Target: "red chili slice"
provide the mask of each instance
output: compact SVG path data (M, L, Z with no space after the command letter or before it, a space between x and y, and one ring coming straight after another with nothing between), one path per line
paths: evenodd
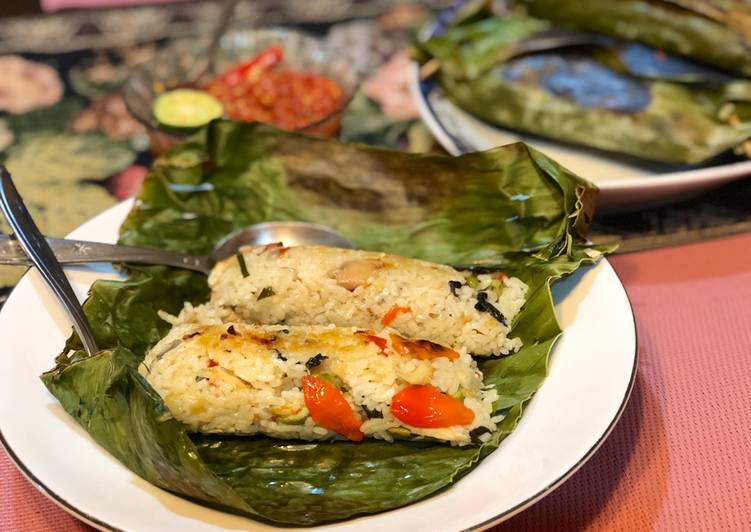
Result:
M372 335L367 335L367 340L372 343L376 344L380 350L382 355L386 355L387 340L378 336Z
M459 354L454 350L427 340L413 340L407 339L395 334L391 334L391 340L393 349L398 353L414 357L423 360L430 360L441 357L445 357L451 360L455 360L459 358Z
M231 86L241 83L246 77L251 69L255 68L259 70L264 70L272 67L280 62L283 58L283 49L279 46L275 45L268 48L260 53L252 59L236 66L222 74L219 79L226 84Z
M412 311L410 307L398 306L394 306L387 311L384 315L381 320L382 325L386 326L393 322L400 313L411 313Z
M264 245L263 250L263 252L274 250L278 251L283 250L287 250L282 242L273 242L275 243L271 243Z
M362 421L352 409L344 396L335 386L317 376L309 375L302 378L302 383L305 403L313 420L319 425L335 432L352 441L360 442L364 437L360 429Z
M419 428L443 428L458 425L464 426L471 424L474 419L474 412L463 405L461 401L441 392L436 388L430 385L412 385L403 389L393 396L390 409L393 415L404 423Z

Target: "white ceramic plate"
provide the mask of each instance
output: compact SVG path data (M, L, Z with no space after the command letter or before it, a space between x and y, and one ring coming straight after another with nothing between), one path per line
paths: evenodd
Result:
M701 168L667 170L664 166L644 164L638 166L613 156L609 156L585 149L530 137L519 133L488 124L461 109L448 99L440 87L432 82L419 82L418 66L414 63L410 80L410 89L419 108L420 116L439 143L449 152L454 155L484 150L522 140L533 145L573 172L595 183L600 189L598 212L623 212L662 205L686 199L726 183L751 175L751 161L743 161Z
M553 490L585 462L603 442L623 410L634 381L636 365L636 339L632 312L624 289L609 264L602 260L597 266L585 268L554 287L557 310L566 332L552 354L549 377L531 402L517 429L478 467L453 487L424 501L397 510L321 527L333 530L361 532L375 530L450 531L485 528L519 512ZM37 377L51 367L72 327L36 272L32 271L19 282L0 313L0 352L4 362L0 377L0 436L12 459L35 486L66 510L98 528L149 531L268 530L274 528L249 519L205 508L152 486L128 470L95 443L79 425L67 415ZM71 237L114 243L119 226L133 203L127 202L106 211L72 233ZM110 267L98 267L67 269L78 296L83 298L94 279L118 277Z

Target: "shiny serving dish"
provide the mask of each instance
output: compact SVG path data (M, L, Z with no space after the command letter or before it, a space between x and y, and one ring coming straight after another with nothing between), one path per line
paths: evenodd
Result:
M180 134L162 129L151 112L154 100L163 92L180 87L199 86L241 62L249 60L272 45L280 45L284 50L284 58L280 67L303 72L312 72L329 77L340 86L344 94L341 105L327 116L300 129L304 133L316 135L334 135L338 133L343 114L358 85L358 76L345 59L337 57L322 40L296 31L276 28L268 29L229 32L220 40L211 69L206 70L208 39L200 39L179 41L157 55L154 59L135 68L123 88L123 96L129 112L148 128L152 149L156 153L163 153L182 138Z

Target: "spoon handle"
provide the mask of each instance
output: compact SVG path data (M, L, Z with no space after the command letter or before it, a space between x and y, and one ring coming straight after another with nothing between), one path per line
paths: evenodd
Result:
M227 31L235 11L238 0L224 0L216 25L211 34L210 40L207 52L208 56L207 70L211 70L216 59L216 55L221 39Z
M24 204L6 168L0 165L0 207L18 239L22 247L60 301L71 320L75 329L87 352L90 356L96 354L98 350L89 322L74 292L54 254L34 222Z
M75 240L53 238L47 237L46 240L53 252L58 262L62 264L74 264L102 262L106 263L127 262L145 264L164 265L188 269L208 274L210 267L207 257L190 255L156 249L115 245ZM9 265L26 265L32 262L18 241L13 237L6 235L0 235L0 264Z
M192 68L193 72L189 72L188 79L192 80L198 83L203 82L205 76L213 74L217 53L221 39L227 31L235 11L236 6L239 0L224 0L221 6L217 22L211 32L209 43L204 54L205 61L194 64Z

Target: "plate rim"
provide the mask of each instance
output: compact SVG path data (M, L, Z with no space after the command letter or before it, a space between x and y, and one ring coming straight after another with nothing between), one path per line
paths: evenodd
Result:
M471 532L484 530L508 519L530 507L550 494L575 474L600 448L610 435L621 418L628 404L634 388L638 371L639 353L639 336L632 302L620 276L604 256L601 260L612 271L624 293L631 316L631 328L634 338L634 349L632 366L626 387L618 409L606 428L590 448L571 467L555 480L523 501L490 518L462 530L462 532ZM94 516L88 512L69 502L57 493L34 474L15 452L6 439L0 426L0 445L14 465L34 488L70 515L100 530L118 532L123 530ZM65 237L69 238L83 226L92 223L101 218L111 216L113 212L122 209L130 209L135 200L131 198L118 203L84 222ZM4 312L7 304L18 287L18 282L11 291L0 312ZM26 278L29 273L27 269L22 278Z
M640 356L639 349L639 336L633 304L620 276L604 256L601 260L605 262L612 271L623 289L631 313L634 336L634 349L633 362L627 387L618 410L606 429L584 455L567 471L541 491L493 518L488 519L472 527L464 529L460 532L471 532L484 530L509 519L529 508L549 495L567 481L587 463L602 446L609 437L620 420L630 401L636 381Z
M80 509L60 496L33 473L17 455L6 439L0 426L0 446L17 469L32 486L49 500L70 515L99 530L115 532L125 532L118 528L102 521L87 512ZM93 222L101 217L109 216L112 211L119 209L131 208L135 200L131 198L119 202L85 221L64 237L70 239L70 235L77 231L84 225ZM31 268L30 266L9 293L2 307L0 313L5 312L5 306L13 296L21 280L27 277Z

